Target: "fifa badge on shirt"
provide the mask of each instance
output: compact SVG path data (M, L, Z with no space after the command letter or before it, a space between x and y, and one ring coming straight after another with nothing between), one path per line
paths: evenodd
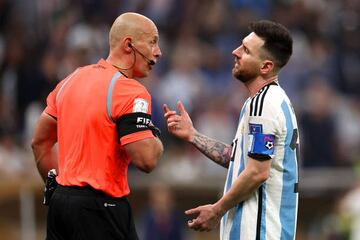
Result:
M262 128L263 128L262 124L257 124L249 123L249 133L252 134L258 133L262 133Z
M134 101L133 112L138 112L147 113L148 111L148 105L149 105L147 101L144 99L140 98L136 98Z

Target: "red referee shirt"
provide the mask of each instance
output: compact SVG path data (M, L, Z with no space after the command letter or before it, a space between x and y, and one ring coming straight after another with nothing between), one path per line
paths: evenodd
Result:
M115 120L124 115L139 111L151 115L151 97L145 87L136 80L127 78L119 73L115 67L102 59L96 64L87 66L78 69L58 84L48 97L45 112L57 119L58 143L58 163L59 171L57 181L63 186L84 186L89 185L96 189L101 190L111 196L118 197L128 195L130 191L128 186L127 175L128 165L130 160L124 149L124 145L133 142L143 139L153 137L151 131L146 129L122 136L119 144Z

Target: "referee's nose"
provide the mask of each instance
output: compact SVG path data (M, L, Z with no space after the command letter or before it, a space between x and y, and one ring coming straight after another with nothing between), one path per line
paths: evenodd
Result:
M154 50L153 54L156 59L160 58L162 55L162 53L159 45L158 44Z

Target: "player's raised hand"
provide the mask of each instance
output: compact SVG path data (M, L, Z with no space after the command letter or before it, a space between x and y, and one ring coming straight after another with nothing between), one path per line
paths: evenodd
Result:
M190 142L193 140L196 130L194 129L192 121L189 115L185 109L181 101L178 101L177 106L177 107L179 111L179 115L175 110L171 110L166 104L163 105L164 117L167 122L168 130L170 133L179 138Z

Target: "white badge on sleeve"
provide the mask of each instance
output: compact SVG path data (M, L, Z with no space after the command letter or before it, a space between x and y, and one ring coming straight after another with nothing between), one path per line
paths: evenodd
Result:
M147 101L145 99L141 98L136 98L134 101L133 112L138 112L147 113L148 111L148 105L149 105Z

